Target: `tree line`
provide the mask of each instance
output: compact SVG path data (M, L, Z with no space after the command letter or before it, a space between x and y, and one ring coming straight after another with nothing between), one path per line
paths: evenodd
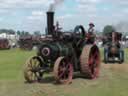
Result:
M21 31L17 30L19 31L16 31L12 29L0 29L0 34L3 33L12 34L16 34L21 36L32 35L38 36L42 35L40 31L36 31L32 33L31 32ZM95 32L98 34L103 34L101 35L105 36L110 33L114 31L119 31L117 30L116 29L113 25L107 25L103 28L102 32ZM123 32L122 31L122 33L123 33Z
M22 36L26 35L24 36L29 35L36 35L37 36L41 35L41 32L40 31L36 31L32 33L25 31L18 31L20 30L16 31L12 29L0 29L0 34L3 33L12 34L16 34Z

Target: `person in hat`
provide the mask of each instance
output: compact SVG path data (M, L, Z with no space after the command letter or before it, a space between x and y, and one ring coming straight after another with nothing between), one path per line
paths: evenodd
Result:
M95 25L92 23L90 23L89 26L88 33L93 34L94 33L94 29Z
M88 42L92 44L95 42L95 37L96 37L94 33L94 29L95 25L92 23L89 24L88 34L89 38L88 36Z

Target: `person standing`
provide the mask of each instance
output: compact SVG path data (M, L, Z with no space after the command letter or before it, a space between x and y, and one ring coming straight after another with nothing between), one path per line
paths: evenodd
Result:
M89 26L88 33L90 34L94 34L94 28L96 26L92 23L90 23Z
M95 25L92 23L89 24L88 35L88 43L89 43L93 44L95 41L95 37L96 37L94 32L95 30L94 29Z

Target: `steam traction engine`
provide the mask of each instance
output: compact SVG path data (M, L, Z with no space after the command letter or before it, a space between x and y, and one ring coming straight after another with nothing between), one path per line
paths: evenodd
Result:
M8 39L0 39L0 49L3 49L1 50L5 49L9 49L10 48L9 41Z
M25 79L29 82L39 81L42 80L43 74L47 72L53 72L55 79L58 83L67 84L71 83L73 75L73 72L77 72L79 71L86 77L92 79L96 78L99 74L100 54L98 47L94 44L86 44L86 33L83 27L83 26L80 25L75 28L73 32L61 32L56 30L55 31L53 26L54 18L54 13L52 12L47 12L47 18L48 34L45 39L40 46L38 51L37 56L34 56L29 59L26 63L26 66L24 70L24 75Z
M30 35L26 36L22 36L20 37L18 42L19 46L20 49L25 50L31 50L35 47L37 47L40 43L42 39L40 36L33 36Z
M124 51L122 47L120 42L121 40L122 34L117 32L113 32L107 35L107 40L105 45L104 54L104 61L105 63L112 62L116 62L123 63L124 61Z

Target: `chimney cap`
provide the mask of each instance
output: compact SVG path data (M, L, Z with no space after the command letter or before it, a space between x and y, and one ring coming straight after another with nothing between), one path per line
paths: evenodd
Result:
M54 13L54 11L47 11L47 13Z

